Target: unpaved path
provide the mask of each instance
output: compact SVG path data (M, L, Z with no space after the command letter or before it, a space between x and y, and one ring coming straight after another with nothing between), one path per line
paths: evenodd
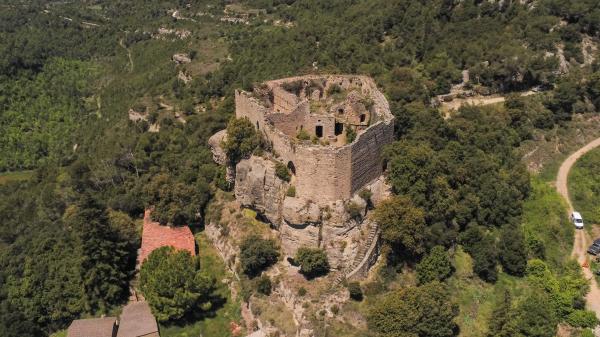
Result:
M589 267L588 255L586 251L588 245L591 241L589 234L584 230L576 230L574 241L573 250L571 255L575 258L582 267L584 275L590 282L590 290L586 297L586 308L595 312L597 317L600 318L600 290L593 274ZM568 175L572 167L579 158L589 151L600 146L600 138L598 138L578 150L567 158L562 164L559 170L556 181L556 188L566 201L568 205L569 213L573 212L573 207L569 197L568 188Z
M128 56L129 62L129 72L133 72L134 66L133 60L131 55L131 51L128 49L124 43L124 39L122 37L119 41L119 45L126 50Z
M477 106L494 104L503 102L506 100L506 96L495 95L485 96L477 95L477 96L462 98L456 98L451 101L447 102L441 102L440 107L442 111L446 112L446 118L450 117L450 111L459 109L463 105L475 105ZM534 91L530 90L528 91L519 93L520 96L529 96L537 93Z

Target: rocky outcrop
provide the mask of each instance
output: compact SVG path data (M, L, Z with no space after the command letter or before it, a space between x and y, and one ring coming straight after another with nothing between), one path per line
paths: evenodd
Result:
M260 157L252 156L251 158L241 161L236 167L235 194L236 198L242 206L251 208L259 212L272 224L276 226L280 223L281 216L280 207L283 203L283 201L288 184L276 176L275 171L275 164L270 160L264 159Z
M174 54L172 57L172 59L175 63L180 64L190 63L191 61L191 59L189 55L188 54L180 53L178 54Z
M320 210L318 206L313 202L309 200L299 198L291 197L286 197L283 203L283 210L282 214L285 221L290 224L295 225L299 225L311 223L316 223L320 221Z
M309 224L296 226L285 223L280 226L282 248L286 256L293 257L298 249L299 248L304 246L309 247L319 247L319 226Z
M227 138L227 130L222 130L209 137L208 144L211 149L212 155L213 155L213 159L217 164L222 165L226 165L227 161L227 156L222 146L223 141Z

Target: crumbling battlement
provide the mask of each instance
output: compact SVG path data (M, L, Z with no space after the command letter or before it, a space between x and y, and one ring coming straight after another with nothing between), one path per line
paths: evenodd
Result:
M277 160L287 165L295 177L294 183L298 197L311 199L320 204L349 198L364 186L379 177L383 171L381 153L383 146L393 141L393 124L394 118L390 111L388 103L371 78L365 76L339 75L323 76L312 75L265 82L251 93L243 91L235 91L236 118L247 117L270 143ZM348 134L356 135L353 140ZM312 139L306 140L306 135Z

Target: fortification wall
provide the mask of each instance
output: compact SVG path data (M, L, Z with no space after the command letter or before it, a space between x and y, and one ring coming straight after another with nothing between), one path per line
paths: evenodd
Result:
M382 148L393 141L394 131L393 123L378 122L370 127L355 140L351 145L351 162L350 175L351 187L349 193L352 194L356 192L365 185L374 180L383 173L382 158Z
M295 109L299 102L299 98L295 95L291 93L280 87L272 87L274 111L284 113L290 113Z
M241 91L236 90L235 95L236 117L239 118L247 117L252 123L256 128L257 126L259 130L263 130L265 126L265 117L267 113L267 108L262 105L256 98L252 97L249 93Z
M336 201L350 196L350 153L349 148L344 148L336 149L329 147L318 147L302 145L297 148L295 155L296 159L294 163L296 170L296 190L299 197L312 199L318 203L323 203Z

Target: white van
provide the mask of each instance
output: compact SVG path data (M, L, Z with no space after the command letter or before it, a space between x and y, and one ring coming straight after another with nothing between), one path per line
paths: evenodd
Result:
M577 229L583 229L584 227L584 225L582 217L580 213L578 212L572 212L571 217L571 219Z

